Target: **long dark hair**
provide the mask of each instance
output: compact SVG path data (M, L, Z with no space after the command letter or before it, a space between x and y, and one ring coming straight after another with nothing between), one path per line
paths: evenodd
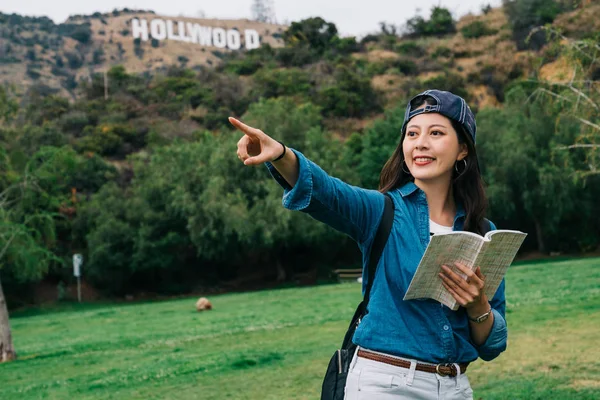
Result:
M451 119L451 123L457 134L459 143L467 145L468 153L466 159L466 168L461 168L464 163L459 161L457 167L460 172L453 170L452 185L455 202L462 204L465 210L464 230L482 234L484 229L484 219L487 207L487 200L479 167L474 143L459 123ZM404 157L402 144L405 137L405 132L403 130L399 144L382 169L380 176L379 192L387 192L399 188L408 182L414 181L414 177L403 169ZM429 96L422 96L414 99L411 103L411 109L415 109L427 104L434 105L436 100Z

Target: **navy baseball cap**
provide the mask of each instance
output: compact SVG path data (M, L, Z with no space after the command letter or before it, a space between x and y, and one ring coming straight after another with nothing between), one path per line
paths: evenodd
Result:
M402 133L404 134L408 122L415 116L423 113L432 112L441 114L452 120L458 122L471 137L473 143L475 143L476 131L476 126L475 117L470 108L462 97L456 95L450 92L432 89L425 91L414 97L408 103L402 128ZM427 104L423 107L416 109L411 109L411 104L418 96L431 97L437 103L433 105Z

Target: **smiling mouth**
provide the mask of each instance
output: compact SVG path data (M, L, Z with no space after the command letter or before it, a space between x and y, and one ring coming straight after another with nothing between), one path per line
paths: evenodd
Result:
M430 163L434 161L436 159L429 157L417 157L413 159L413 162L417 165L425 165Z

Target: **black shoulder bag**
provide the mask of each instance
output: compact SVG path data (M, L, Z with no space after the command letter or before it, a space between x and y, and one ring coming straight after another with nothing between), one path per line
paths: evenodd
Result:
M343 400L344 396L346 382L350 364L357 347L352 341L353 336L357 326L365 315L371 289L375 276L376 268L390 233L393 221L394 211L393 200L385 193L385 205L384 210L370 253L368 269L368 281L363 300L358 306L345 335L341 348L335 352L330 361L326 372L322 386L321 400Z

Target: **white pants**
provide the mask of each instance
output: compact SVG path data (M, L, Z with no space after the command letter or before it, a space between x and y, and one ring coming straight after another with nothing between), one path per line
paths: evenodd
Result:
M467 375L462 374L455 377L444 376L434 373L415 371L416 360L409 360L412 364L410 369L399 367L376 361L359 357L355 354L351 364L347 379L344 400L389 400L412 399L435 400L473 400L473 393Z

